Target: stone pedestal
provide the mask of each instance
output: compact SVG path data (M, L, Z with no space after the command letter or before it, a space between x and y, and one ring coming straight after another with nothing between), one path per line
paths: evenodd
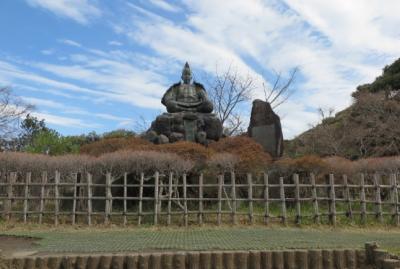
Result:
M175 113L164 113L158 116L155 121L153 121L150 128L144 136L144 138L154 143L160 144L167 143L171 143L184 140L199 143L206 145L211 141L218 141L222 136L222 125L216 115L211 113L183 112L179 112Z

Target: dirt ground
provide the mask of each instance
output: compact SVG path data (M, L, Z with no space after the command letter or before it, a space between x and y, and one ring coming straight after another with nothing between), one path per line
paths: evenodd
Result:
M37 239L26 237L8 236L0 235L0 245L1 255L5 257L6 257L20 253L21 254L26 254L32 252L32 247L35 246L35 241L39 240Z

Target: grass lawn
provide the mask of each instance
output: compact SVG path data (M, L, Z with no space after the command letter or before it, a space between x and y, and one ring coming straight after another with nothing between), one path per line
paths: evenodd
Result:
M216 227L168 228L163 227L155 228L106 228L102 227L84 228L58 227L59 228L33 227L28 228L20 226L12 228L0 227L0 234L7 235L26 236L40 238L32 249L42 253L59 253L63 252L78 253L103 252L122 252L137 251L141 252L171 250L251 250L274 249L313 248L362 248L366 242L376 241L381 247L400 254L400 229L393 227L389 229L381 228L340 228L334 229L326 227L304 228L290 228L254 226Z

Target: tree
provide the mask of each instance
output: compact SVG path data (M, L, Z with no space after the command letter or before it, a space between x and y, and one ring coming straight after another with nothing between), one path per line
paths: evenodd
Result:
M220 73L217 66L215 74L211 79L208 75L206 79L208 86L209 95L214 105L214 110L219 118L224 128L224 133L229 136L243 131L243 120L240 114L236 110L240 104L250 100L252 96L252 92L255 88L254 79L249 74L246 76L241 76L236 69L231 66L224 72Z
M103 134L103 138L119 138L128 137L132 137L136 136L136 133L133 131L128 130L124 129L118 129L111 131Z
M391 91L400 91L400 59L398 59L391 64L384 67L382 74L376 78L374 82L358 86L357 91L353 93L353 97L357 97L360 92L378 92L382 91L387 92L386 95L390 94Z
M18 139L19 148L22 149L32 144L34 137L41 132L45 132L50 130L46 125L44 119L40 120L37 118L28 114L27 115L23 121L21 122L20 127L21 130Z
M220 73L217 66L214 76L206 76L207 87L209 95L214 105L214 110L219 118L224 127L224 134L228 136L244 133L246 129L244 125L245 121L242 114L239 110L241 104L251 100L253 91L258 89L257 80L249 74L244 75L240 74L236 68L231 66L224 72ZM262 89L265 96L265 100L271 104L272 108L275 108L287 101L294 91L292 86L299 68L295 68L291 70L288 78L284 78L280 73L278 73L271 89L266 86L265 82L262 82Z
M262 86L266 102L270 103L271 107L274 109L282 104L287 101L294 92L294 89L291 87L296 77L298 70L297 66L291 70L287 79L283 79L281 73L277 73L273 87L269 89L263 81Z
M56 131L52 129L47 129L39 132L35 134L33 138L32 143L25 148L27 152L34 153L38 153L50 155L60 155L72 153L79 153L81 145L85 143L86 139L85 136L62 136Z
M9 88L5 87L6 88L0 88L0 137L2 140L6 140L13 136L18 128L18 123L21 117L26 114L33 109L33 106L25 103L19 98L13 94Z

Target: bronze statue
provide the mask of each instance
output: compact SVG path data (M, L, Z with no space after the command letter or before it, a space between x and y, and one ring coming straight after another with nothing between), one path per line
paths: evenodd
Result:
M192 83L192 74L188 63L186 63L183 69L181 78L182 82L177 83L171 86L164 95L162 99L162 104L166 106L168 112L172 113L185 111L192 112L211 113L213 109L213 104L208 98L207 94L202 84L195 82Z
M199 143L206 145L212 141L216 141L220 139L222 135L222 124L216 115L211 113L213 110L213 104L209 99L205 90L202 84L192 81L192 75L188 62L184 66L181 77L182 81L171 86L164 95L161 102L167 109L167 113L158 116L152 123L150 129L142 136L146 139L157 144L170 143L185 140Z

